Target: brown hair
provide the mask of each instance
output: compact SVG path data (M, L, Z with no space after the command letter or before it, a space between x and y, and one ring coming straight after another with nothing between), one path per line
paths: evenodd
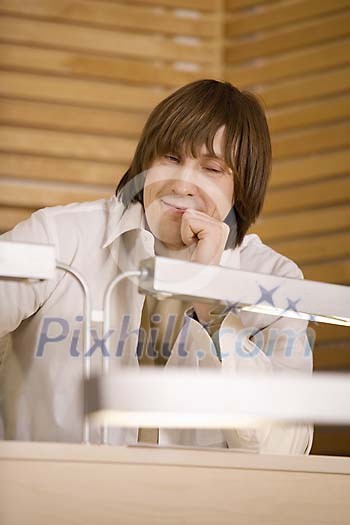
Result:
M223 137L224 147L224 158L228 167L232 169L234 180L234 213L237 223L237 232L230 247L239 246L250 226L255 221L262 209L271 167L271 147L269 131L264 111L259 101L252 93L239 90L230 83L209 79L204 79L187 84L168 96L155 107L149 116L141 134L131 165L118 184L116 194L126 207L132 202L143 202L143 192L144 176L135 177L149 168L154 159L170 153L179 154L184 151L196 158L201 147L205 144L210 154L214 156L213 139L218 129L225 124Z

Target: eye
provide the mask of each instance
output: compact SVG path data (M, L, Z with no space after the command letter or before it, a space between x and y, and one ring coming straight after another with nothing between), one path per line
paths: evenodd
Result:
M164 155L164 158L169 159L167 160L178 162L179 160L176 156L168 154L169 155Z
M219 169L214 168L210 167L206 167L203 169L205 169L211 172L216 173L220 173L223 172Z

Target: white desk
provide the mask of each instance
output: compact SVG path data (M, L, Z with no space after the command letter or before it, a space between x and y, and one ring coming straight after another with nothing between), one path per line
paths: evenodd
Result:
M147 447L113 447L93 445L14 442L0 443L0 524L5 525L76 525L143 524L175 525L264 524L350 524L350 458L319 456L290 456L239 454L228 450L178 449Z

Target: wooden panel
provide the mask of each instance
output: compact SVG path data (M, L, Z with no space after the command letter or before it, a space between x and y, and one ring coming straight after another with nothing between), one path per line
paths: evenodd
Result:
M340 260L338 261L333 261L308 265L304 265L303 268L304 278L311 280L340 284L350 284L350 264L349 260Z
M155 4L158 6L163 6L171 8L183 8L191 10L215 11L221 7L221 0L132 0L133 4L147 5L151 5L153 8ZM114 0L106 0L109 1L116 1Z
M225 78L241 88L246 88L258 84L288 77L294 77L298 75L326 69L347 63L349 54L349 45L346 39L323 43L319 45L275 56L276 57L261 58L257 61L240 66L227 66L225 70Z
M39 48L21 45L0 44L0 67L4 69L16 69L22 71L45 73L52 73L60 75L69 75L73 77L79 77L128 81L143 86L154 86L156 78L158 83L167 86L179 86L206 76L215 76L218 72L218 67L205 67L205 65L191 64L195 71L180 71L181 63L174 66L164 63L160 65L155 62L147 62L143 60L104 56L87 52L65 51Z
M83 22L95 25L101 25L140 32L151 32L209 37L217 37L219 32L218 14L203 14L199 17L176 16L176 11L164 12L155 9L129 4L110 4L103 2L96 3L79 0L62 0L55 2L48 0L11 0L0 0L0 10L14 14L21 14L69 22Z
M147 114L141 113L102 109L75 107L71 105L57 104L29 101L18 99L0 99L0 123L22 126L35 127L58 130L83 132L88 133L99 133L138 138L146 120Z
M235 14L229 17L226 23L226 34L231 37L257 32L272 28L277 26L291 24L294 22L304 20L319 15L339 10L348 6L348 0L332 0L332 3L327 0L301 0L303 1L281 2L277 2L270 4L261 6L258 12L254 10L240 14Z
M350 202L350 177L346 176L323 181L278 189L268 192L263 211L265 217L270 214L293 210L308 209L314 207L321 207L341 203L346 203Z
M307 22L293 26L285 26L280 29L264 34L256 34L253 39L240 41L239 39L232 40L227 44L226 55L226 62L231 63L243 62L252 59L275 54L309 45L313 45L326 40L336 39L347 35L350 21L350 17L348 13L341 13Z
M263 4L269 1L267 0L226 0L226 7L229 11L231 10L235 10L250 7L257 5Z
M11 230L14 226L20 222L29 218L33 210L24 208L12 207L8 207L0 206L0 233L2 233Z
M258 86L254 87L254 92L262 98L267 108L289 103L295 103L299 101L312 99L323 96L329 96L338 93L343 93L348 91L347 87L350 79L349 68L340 68L335 70L331 70L324 73L316 74L291 80L282 83L274 84L267 86Z
M3 525L33 524L45 525L50 515L50 525L63 525L101 523L108 525L119 523L126 525L149 525L155 522L168 525L189 524L211 525L215 523L222 525L261 525L263 515L265 523L278 523L283 513L285 525L305 524L346 525L348 514L349 459L295 455L240 453L236 451L179 449L156 447L125 447L67 444L15 442L5 441L1 445L0 489L4 503L2 507ZM85 497L72 497L72 487L78 487L83 495L89 495L88 504Z
M272 143L273 157L276 159L287 157L299 156L306 153L322 152L326 149L334 149L349 145L350 137L350 122L344 122L326 126L313 128L303 131L298 131L291 133L272 137Z
M345 258L350 256L350 231L334 233L327 235L313 236L311 237L291 240L287 241L271 242L270 246L277 251L294 260L297 264L301 266L305 263L338 258Z
M316 336L316 350L320 352L322 351L320 343L330 342L335 341L341 341L348 342L350 347L350 331L349 327L334 325L335 324L318 323L310 322L309 327L315 330ZM323 347L324 350L324 344Z
M145 111L150 110L172 91L146 88L108 82L88 81L68 78L0 71L0 95L11 97L21 97L38 100L70 103L80 105L87 105L96 107L129 109Z
M350 344L349 340L346 342L331 343L327 345L322 345L316 348L313 354L314 356L314 369L320 371L350 371Z
M117 137L87 135L30 129L18 128L13 128L4 126L0 128L0 143L3 150L21 153L32 153L48 155L54 155L69 158L91 159L94 160L124 162L130 162L135 150L136 143L134 141Z
M122 176L128 168L127 164L120 164L78 160L72 159L52 158L48 157L13 153L0 153L0 176L10 178L24 178L38 180L47 180L70 183L92 184L116 186Z
M350 156L347 150L333 151L298 159L291 159L274 162L270 184L271 188L279 187L293 183L300 182L308 182L326 177L330 177L345 173L348 171Z
M17 206L28 208L41 208L47 206L53 206L63 204L68 204L72 202L79 202L90 201L104 198L108 198L113 194L114 188L99 190L96 188L92 189L85 187L75 185L71 185L36 183L28 183L21 181L9 182L5 181L0 183L0 203L8 207Z
M256 233L261 237L263 241L268 243L278 239L284 241L288 239L317 234L323 234L327 232L331 232L343 230L347 231L350 226L350 216L348 206L335 206L324 209L299 212L294 212L286 214L260 218L250 231Z
M346 95L344 96L333 97L314 102L270 111L268 115L269 125L270 131L273 133L294 128L309 126L309 125L322 124L332 120L343 119L350 116L350 97Z
M80 25L68 25L50 22L35 21L7 16L1 16L0 21L0 31L2 40L10 42L48 46L64 49L74 49L81 50L133 57L140 57L154 59L196 61L205 63L212 61L214 54L219 58L219 47L214 43L206 42L194 43L190 42L182 43L158 34L152 37L137 33L98 29L91 27L84 27Z
M345 425L339 426L327 425L323 426L315 424L313 444L310 454L324 455L329 456L350 456L350 425Z

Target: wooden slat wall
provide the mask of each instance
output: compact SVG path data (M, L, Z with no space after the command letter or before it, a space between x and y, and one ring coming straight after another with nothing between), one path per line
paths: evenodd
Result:
M348 0L287 0L281 1L227 0L227 13L225 21L225 78L242 88L251 90L259 95L267 108L272 136L274 161L270 187L262 215L251 230L259 234L271 247L296 261L302 269L306 279L350 285L350 215L349 211L350 181L348 176L349 156L349 97L347 93L349 74L346 64L349 54L349 46L346 37L349 25ZM350 370L350 328L311 322L309 327L317 332L314 352L314 370ZM313 453L340 454L350 455L350 428L316 427Z
M5 231L40 207L98 198L110 195L130 162L143 125L151 109L170 92L182 85L198 78L221 76L221 1L203 0L114 1L102 0L0 0L0 231Z

